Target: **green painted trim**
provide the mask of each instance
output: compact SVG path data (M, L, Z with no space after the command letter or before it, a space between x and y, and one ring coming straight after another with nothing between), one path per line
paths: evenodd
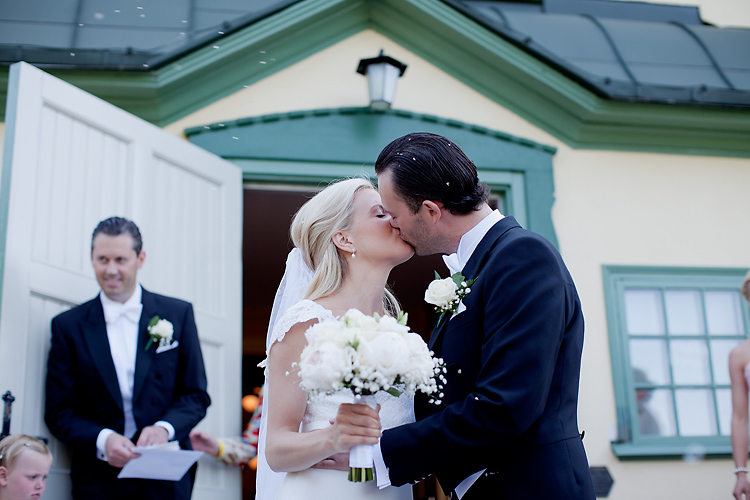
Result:
M619 459L624 461L631 460L679 460L683 461L690 458L699 451L703 452L700 456L694 457L697 460L701 460L705 457L711 459L729 459L732 455L731 444L699 444L697 448L696 443L681 445L640 445L617 443L611 443L612 451Z
M508 215L512 215L523 227L529 228L533 225L538 225L529 222L527 210L527 191L525 179L525 174L518 172L511 172L489 171L483 169L479 169L478 174L480 181L486 183L493 192L499 192L503 193L507 207L505 211ZM551 240L551 241L557 246L557 240Z
M326 182L335 178L356 175L363 169L374 178L372 165L383 147L397 137L415 131L431 132L448 137L461 147L476 165L480 178L492 188L507 193L506 200L513 215L527 228L542 235L557 246L557 240L551 218L554 190L552 158L555 148L522 138L453 120L399 110L374 112L367 108L342 108L303 111L254 117L191 128L185 132L191 142L237 164L243 171L245 180L249 182L288 183Z
M313 118L322 118L337 115L345 116L382 117L394 117L424 122L424 126L441 126L468 131L479 136L486 136L533 150L538 150L552 155L558 150L554 147L546 145L521 137L452 119L447 119L432 115L421 114L403 110L393 109L378 111L373 111L365 107L348 107L346 108L336 108L305 110L250 117L193 127L186 129L184 134L190 138L196 136L257 125L261 125L284 121L295 121ZM294 144L290 144L292 150L287 154L294 157Z
M367 1L337 0L301 1L282 11L222 40L217 51L211 44L157 71L160 88L160 97L171 103L165 107L163 124L169 123L263 79L367 28Z
M606 100L439 0L304 0L222 39L217 50L213 43L152 72L48 70L52 74L155 124L163 126L206 106L367 28L374 29L574 148L743 157L750 157L750 113L746 110L677 105L634 103ZM0 68L0 107L6 101L3 91L7 86L7 68Z
M625 287L637 286L666 288L673 287L727 288L738 290L748 270L740 268L723 268L602 265L602 274L606 310L619 441L611 443L613 451L620 459L682 458L687 454L695 452L696 445L708 456L718 458L731 453L731 445L729 436L687 437L636 437L631 429L635 403L633 399L629 374L630 370L629 349L626 336L621 327L624 323L621 298ZM742 307L744 325L750 325L750 308Z
M363 177L371 179L375 182L376 178L374 167L359 164L328 163L258 159L235 159L229 160L241 169L244 183L295 185L313 187L317 186L321 187L336 179L348 177Z
M623 375L628 367L623 354L628 352L624 337L620 333L621 315L616 284L617 271L610 266L603 266L602 270L607 321L607 328L609 335L610 356L611 362L613 386L616 406L618 441L628 443L632 441L630 418L628 403L630 401L627 380Z
M256 160L246 159L232 159L231 162L241 169L244 183L280 185L296 185L310 187L323 187L333 180L346 177L364 177L378 183L373 165L351 164L313 163L298 161ZM522 173L512 172L478 170L480 181L485 182L493 192L499 192L504 195L509 215L513 215L522 226L528 227L528 221L524 177Z

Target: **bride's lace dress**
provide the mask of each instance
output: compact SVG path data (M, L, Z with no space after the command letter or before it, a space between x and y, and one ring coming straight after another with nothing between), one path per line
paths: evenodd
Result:
M325 500L336 498L359 500L412 500L412 490L410 485L399 487L389 487L379 490L374 482L362 483L352 483L347 480L347 472L312 468L301 472L285 473L275 500ZM334 394L311 398L308 402L299 432L307 432L329 426L331 420L335 418L340 404L353 402L351 391L345 390ZM335 318L332 313L311 300L302 300L287 310L277 323L268 344L269 348L274 342L282 340L287 332L296 324L314 319L322 320ZM382 426L386 429L414 421L413 398L405 396L395 397L381 391L375 395L377 402L381 405L380 418ZM265 399L274 396L266 393ZM260 500L273 500L268 497Z

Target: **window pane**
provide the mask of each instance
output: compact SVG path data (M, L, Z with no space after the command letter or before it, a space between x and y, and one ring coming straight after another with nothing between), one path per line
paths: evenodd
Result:
M711 335L741 335L744 333L742 323L739 292L731 291L706 291L705 294L706 311L708 330Z
M638 402L638 429L641 435L650 436L676 436L676 430L674 412L674 406L672 398L672 392L667 389L658 389L654 390L636 392L636 398Z
M660 435L660 426L654 414L656 410L651 407L651 402L654 391L653 389L636 389L635 391L637 404L639 434L648 436L646 435L656 436Z
M704 333L704 327L702 305L700 292L696 290L665 291L665 299L668 330L671 335L699 335Z
M720 427L720 431L722 435L731 436L731 420L732 414L731 391L730 389L716 389L716 395L719 415Z
M661 298L661 294L659 290L645 290L631 289L625 291L624 295L625 305L626 321L628 333L632 335L664 335L664 325L663 310Z
M671 385L669 370L669 364L666 347L666 341L658 339L632 339L630 343L631 366L635 373L636 369L641 370L645 378L641 383L660 385Z
M685 436L708 436L717 434L717 428L715 418L715 411L713 397L713 391L702 389L679 389L675 391L676 404L679 424L680 435Z
M711 358L713 367L714 379L714 383L718 385L729 385L730 381L728 365L728 358L730 350L742 342L742 338L737 340L713 340L710 342L711 352Z
M670 343L672 366L672 371L675 385L711 385L711 378L707 346L704 340L675 340Z

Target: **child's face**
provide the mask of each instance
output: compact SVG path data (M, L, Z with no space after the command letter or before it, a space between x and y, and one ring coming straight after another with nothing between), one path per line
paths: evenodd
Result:
M4 466L0 468L0 496L9 500L20 500L37 499L41 497L45 490L47 477L51 464L49 457L30 450L25 450L17 458L11 470L7 470Z

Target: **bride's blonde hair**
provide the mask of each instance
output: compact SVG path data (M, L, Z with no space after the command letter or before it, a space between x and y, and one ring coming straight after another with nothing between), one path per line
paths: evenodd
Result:
M293 217L290 233L294 245L301 251L304 261L314 274L306 291L306 299L313 300L329 296L337 292L341 287L348 270L348 265L346 259L333 242L333 235L339 231L346 231L351 227L354 210L354 199L357 193L366 189L375 189L368 179L360 178L352 178L332 183L305 203ZM396 315L400 309L397 300L387 288L384 293L383 306L386 313Z

